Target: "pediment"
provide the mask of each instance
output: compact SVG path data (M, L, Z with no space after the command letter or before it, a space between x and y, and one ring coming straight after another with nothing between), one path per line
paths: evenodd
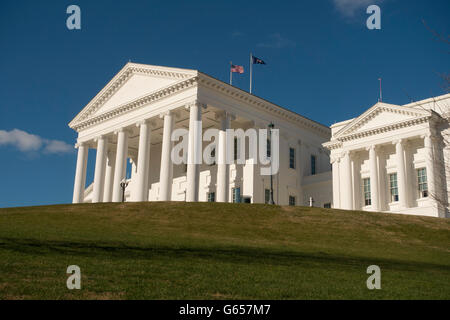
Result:
M132 74L111 97L98 108L91 115L95 116L111 110L118 106L134 100L147 94L157 91L178 81L177 79L169 78L162 78L139 74Z
M69 124L70 127L82 122L111 111L118 107L150 94L154 93L193 77L198 73L194 70L173 68L127 63L119 73L95 96Z
M400 123L430 115L430 112L423 110L407 107L383 103L379 102L348 124L336 134L336 138L348 135L360 133Z

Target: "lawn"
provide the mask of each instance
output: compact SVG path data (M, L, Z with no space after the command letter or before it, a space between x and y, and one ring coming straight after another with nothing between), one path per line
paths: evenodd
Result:
M84 204L0 209L0 299L450 299L450 220L444 219L314 208L239 204L195 203L128 203L124 204ZM81 290L68 290L66 286L68 265L78 265L81 270ZM368 290L366 268L371 265L378 265L381 269L381 290Z

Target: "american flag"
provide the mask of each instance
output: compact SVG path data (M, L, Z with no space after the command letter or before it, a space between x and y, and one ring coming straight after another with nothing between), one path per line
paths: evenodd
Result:
M231 72L236 73L243 74L244 72L244 68L243 66L235 65L231 65Z

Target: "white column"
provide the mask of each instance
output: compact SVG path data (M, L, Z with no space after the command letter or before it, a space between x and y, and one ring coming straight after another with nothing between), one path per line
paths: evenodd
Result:
M112 200L112 195L114 176L114 172L115 166L116 156L115 152L111 151L109 151L107 157L106 170L104 188L103 198L103 202L111 202Z
M376 147L377 146L373 145L368 148L369 150L369 159L370 181L371 203L372 210L377 211L379 211L380 206L378 205L380 204L379 197L379 191L378 170L377 155L376 151Z
M399 203L400 208L407 208L407 190L406 181L405 160L403 142L401 139L394 142L396 145L396 159L398 187Z
M113 197L113 202L122 202L122 192L120 184L123 179L125 179L127 162L126 162L128 155L128 131L125 129L121 129L117 132L118 136L116 159L116 166L114 174Z
M199 182L199 165L201 162L202 154L201 150L202 146L202 133L201 110L201 105L197 102L189 106L190 111L189 130L188 153L187 180L186 202L198 202Z
M173 178L173 163L171 157L171 151L173 146L173 142L171 140L171 136L173 129L173 114L169 111L165 113L160 115L160 117L164 118L163 139L162 143L161 158L160 181L159 201L170 201L171 197Z
M148 201L148 175L150 159L150 148L151 132L150 123L146 120L137 124L140 128L139 144L137 166L137 183L135 191L137 196L133 197L135 201Z
M332 161L332 178L333 198L333 208L341 208L340 200L340 196L339 183L340 182L339 175L339 165L340 159L341 158L337 157Z
M84 200L84 196L86 177L86 173L88 154L88 146L84 143L80 143L82 144L77 145L78 149L77 161L75 177L74 186L73 199L73 203L82 203Z
M104 136L100 136L97 140L97 148L95 170L92 202L95 203L102 202L103 198L105 175L106 162L107 148L108 139Z
M430 134L429 133L423 136L424 142L426 162L427 180L428 190L429 194L432 199L437 199L438 195L436 193L437 188L435 187L434 170L434 161L433 163L434 155L434 149L433 140Z
M342 203L341 205L342 209L353 210L353 203L352 180L352 176L351 163L350 152L346 151L342 160L342 164L341 177L343 184L343 190L341 191L342 199Z
M229 167L227 163L227 137L226 130L230 128L230 115L224 112L217 116L220 120L220 124L219 137L217 149L217 188L216 192L217 202L228 202L229 197L228 193L229 187Z
M127 159L128 161L131 165L130 179L134 181L137 177L137 158L138 160L137 152L134 154L129 152L128 156L129 160Z

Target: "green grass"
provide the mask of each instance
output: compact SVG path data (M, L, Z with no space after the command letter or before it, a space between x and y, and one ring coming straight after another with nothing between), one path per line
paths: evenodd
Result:
M450 220L388 214L354 212L313 208L236 204L188 203L129 203L125 204L89 204L0 209L0 299L341 299L450 299ZM68 265L79 265L82 276L82 290L68 290L66 286ZM373 264L380 266L382 290L368 290L366 268Z

